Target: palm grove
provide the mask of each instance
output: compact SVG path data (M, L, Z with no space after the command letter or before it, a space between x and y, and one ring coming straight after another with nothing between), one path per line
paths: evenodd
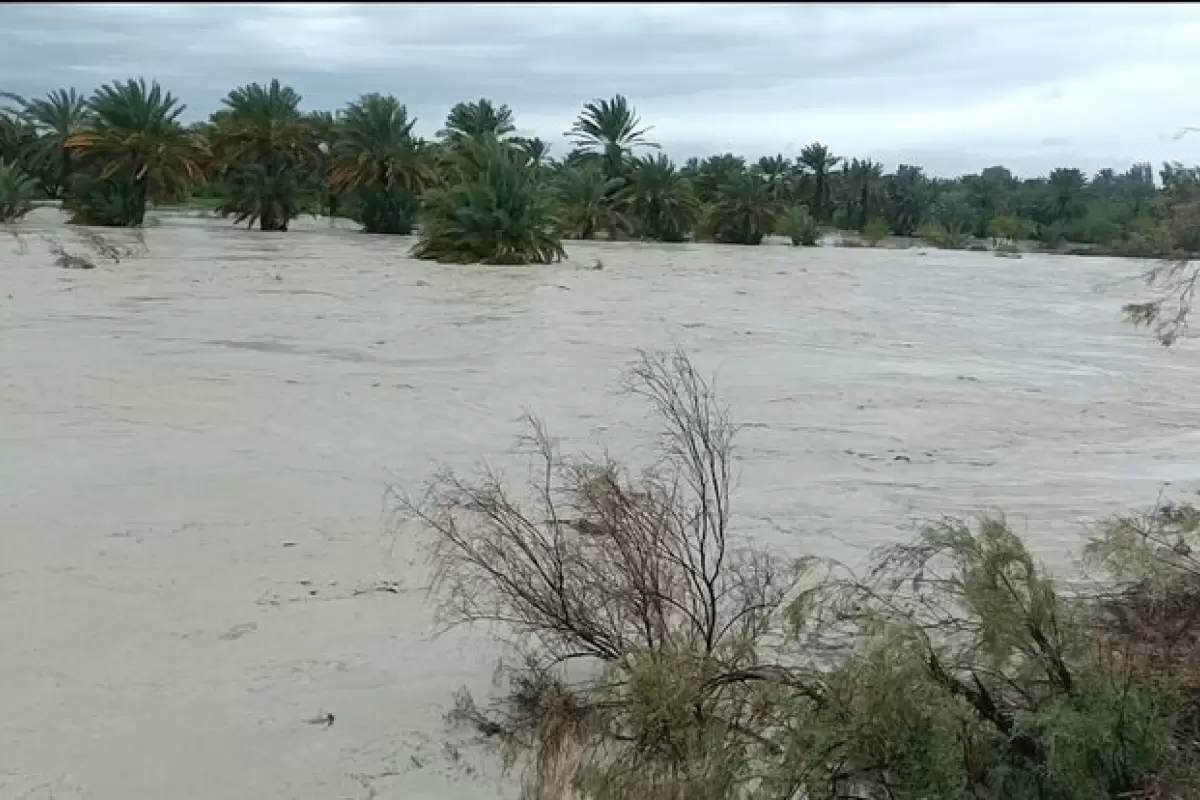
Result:
M1049 176L1020 180L1002 166L950 180L929 177L918 166L902 165L890 175L874 160L840 157L818 142L804 148L798 158L764 157L753 163L729 153L677 164L663 153L624 96L587 103L566 135L572 147L561 159L552 159L546 141L518 136L512 110L485 99L455 105L433 141L417 136L407 108L391 95L366 94L337 112L301 110L301 95L276 81L248 84L231 91L207 121L189 125L180 120L186 106L155 82L132 80L105 85L87 97L70 88L31 100L11 93L0 119L0 210L7 221L20 217L37 197L60 199L76 223L130 227L143 223L148 205L200 198L212 201L218 213L267 231L286 231L290 222L306 212L351 217L372 234L421 234L416 255L451 262L544 263L562 257L562 239L619 238L672 242L703 240L756 246L769 234L784 234L796 245L814 245L823 229L854 230L871 244L889 235L917 236L939 247L963 247L980 238L1004 241L1029 238L1056 249L1070 243L1092 250L1127 255L1163 255L1161 232L1176 196L1189 196L1200 179L1197 170L1164 164L1158 189L1149 163L1120 173L1104 169L1091 178L1076 168L1055 169Z

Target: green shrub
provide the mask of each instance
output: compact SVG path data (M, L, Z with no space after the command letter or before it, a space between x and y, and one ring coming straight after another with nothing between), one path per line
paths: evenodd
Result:
M130 177L119 172L110 177L102 179L86 174L77 175L72 184L72 189L64 205L70 213L69 224L108 227L132 227L140 224L144 217L143 201Z
M881 217L876 217L866 224L861 232L862 239L871 247L875 247L890 235L890 230L886 221Z
M366 186L356 191L349 209L350 217L362 225L365 232L375 234L410 235L415 227L421 208L420 200L414 192L401 186L386 187L377 184Z
M927 244L942 249L966 249L971 242L970 232L964 226L960 225L949 228L937 222L930 221L922 224L917 233L918 237Z
M1032 224L1021 218L1011 214L994 217L989 223L988 232L994 243L1007 242L1015 242L1028 237L1032 228Z
M806 205L790 206L782 216L780 229L784 236L788 236L793 246L816 246L820 233L820 226L816 219L812 217Z
M985 517L974 526L951 520L926 528L914 542L880 551L863 574L811 558L798 561L748 545L754 539L736 532L731 502L734 424L683 353L664 356L646 356L630 371L625 387L649 401L664 425L662 459L653 470L633 474L608 457L564 457L539 423L531 421L537 461L528 503L518 501L494 472L470 481L447 471L435 479L423 503L404 503L430 530L442 621L451 624L489 623L510 634L499 696L483 706L461 693L454 717L501 743L511 763L524 767L528 796L623 800L693 798L720 800L869 798L905 800L944 798L1077 800L1190 796L1200 778L1200 615L1199 511L1171 507L1146 523L1119 519L1088 552L1105 571L1094 592L1063 591L1001 517Z

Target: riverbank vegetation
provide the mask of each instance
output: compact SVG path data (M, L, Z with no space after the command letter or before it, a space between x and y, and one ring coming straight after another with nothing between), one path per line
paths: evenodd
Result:
M510 487L495 473L438 475L421 501L402 504L432 536L436 595L446 625L486 625L506 646L496 696L481 700L462 693L452 717L498 747L523 778L527 798L763 800L817 799L1038 798L1045 800L1192 797L1200 783L1200 620L1199 510L1163 504L1144 517L1113 518L1084 551L1093 576L1086 582L1055 580L1001 517L938 522L907 544L885 549L858 572L819 558L786 556L756 544L735 513L733 419L683 353L644 357L630 370L626 387L646 400L662 425L662 449L651 467L637 473L609 457L565 456L540 424L530 420L534 462L529 487Z
M1177 206L1190 197L1200 179L1198 169L1165 163L1157 176L1149 163L1089 175L1066 166L1041 177L1019 177L1000 165L953 179L931 178L917 165L901 165L889 174L879 162L836 154L826 144L812 143L793 158L777 155L751 160L729 153L675 163L653 139L653 130L624 96L587 102L568 131L561 152L543 140L519 136L515 112L486 99L456 104L433 140L415 134L416 121L397 97L369 93L337 110L303 110L301 95L276 81L235 88L205 122L185 124L183 103L155 82L137 80L110 83L87 95L66 88L32 100L10 93L0 117L0 161L34 182L19 188L34 197L60 199L80 224L139 226L149 205L196 199L225 216L266 231L284 231L298 214L319 213L352 217L370 234L406 234L430 227L418 251L437 258L536 262L559 257L562 238L608 237L673 242L701 240L754 246L770 235L783 235L799 246L816 244L824 230L859 232L855 240L876 245L891 236L921 238L928 246L954 248L1021 241L1059 252L1159 257L1171 254L1164 237ZM447 239L469 230L476 241L447 247ZM464 158L485 159L465 171Z

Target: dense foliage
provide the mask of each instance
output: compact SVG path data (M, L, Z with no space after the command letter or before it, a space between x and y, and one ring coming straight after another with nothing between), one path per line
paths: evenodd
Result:
M0 92L9 103L0 113L0 159L34 179L39 196L64 199L82 223L140 225L147 204L176 201L186 194L212 199L219 212L267 230L286 230L290 221L303 213L341 214L358 220L368 232L406 234L420 228L428 191L445 201L448 185L458 180L460 152L482 138L502 141L524 152L541 193L550 199L558 236L589 238L599 235L673 242L702 238L751 245L774 233L808 244L823 230L857 231L870 243L888 235L920 238L937 247L998 246L1029 240L1047 249L1145 256L1164 255L1166 238L1194 253L1200 243L1168 237L1173 199L1192 191L1196 172L1177 164L1165 164L1158 174L1146 163L1120 173L1105 168L1092 176L1065 166L1043 177L1019 178L1000 165L953 179L931 178L919 166L899 165L892 173L873 160L838 156L824 143L809 144L794 157L775 155L750 161L730 153L677 164L661 152L633 105L624 96L588 101L565 136L568 149L557 159L546 141L521 136L513 110L485 98L454 105L433 142L421 139L405 106L391 95L367 94L338 111L302 111L300 94L277 81L235 88L209 120L185 127L178 121L185 106L155 83L133 80L102 87L89 97L67 88L33 99Z
M469 137L458 143L447 160L446 185L427 193L420 241L413 252L416 257L454 263L520 264L549 263L565 256L560 240L554 231L553 194L523 149L489 134L477 138Z

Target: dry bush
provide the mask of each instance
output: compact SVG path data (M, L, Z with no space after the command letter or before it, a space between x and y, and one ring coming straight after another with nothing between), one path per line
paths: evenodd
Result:
M85 228L78 228L72 232L83 242L87 248L101 258L119 264L122 260L144 255L149 251L145 240L144 231L140 228L134 229L130 237L132 241L128 244L118 244L106 238L94 230L89 230Z
M802 565L740 548L731 538L732 444L735 427L684 353L645 357L629 373L625 387L648 401L666 428L659 462L636 476L603 457L564 458L538 421L528 420L538 465L527 505L517 501L494 472L472 482L445 471L433 482L424 502L407 504L435 533L434 564L444 621L451 624L486 622L501 624L514 643L514 665L506 674L511 693L483 711L464 697L459 709L488 732L502 736L512 752L532 753L531 794L540 797L569 785L587 785L594 796L622 796L622 776L635 775L639 791L679 792L684 787L732 781L734 759L762 736L745 684L761 678L762 653L775 616L802 573Z
M1112 586L1100 594L1097 632L1144 683L1163 689L1178 699L1181 720L1196 737L1200 737L1200 553L1200 510L1193 505L1159 502L1148 514L1118 516L1104 525L1100 536L1089 544L1084 553L1091 564L1100 568Z

